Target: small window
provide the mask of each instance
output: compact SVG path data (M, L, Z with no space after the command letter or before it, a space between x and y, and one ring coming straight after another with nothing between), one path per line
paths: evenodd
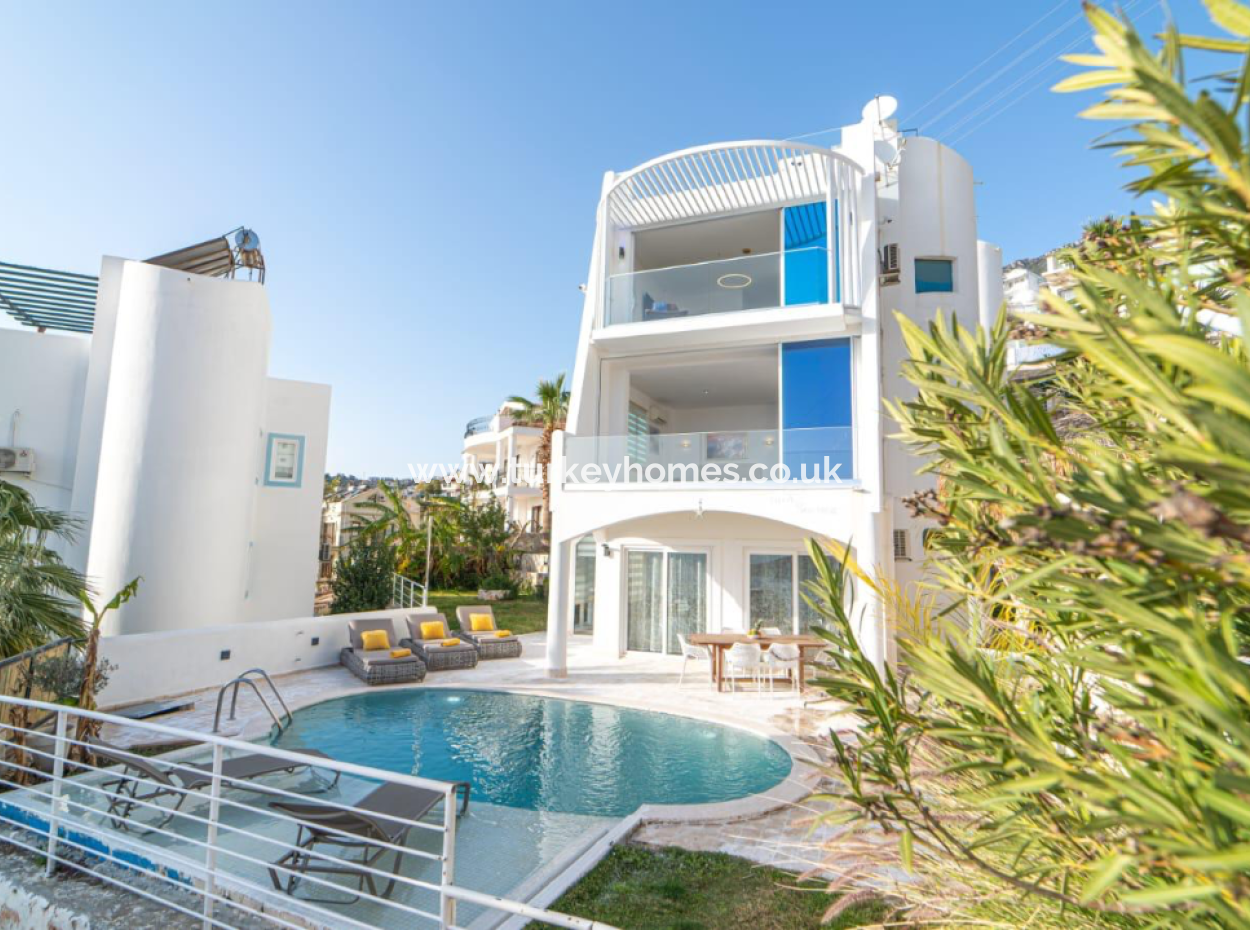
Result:
M909 561L910 557L908 533L906 529L895 529L893 532L893 552L895 560L904 561Z
M304 436L279 434L269 434L266 462L265 484L269 486L290 487L300 487L302 483L302 475L304 452Z
M940 292L953 292L953 261L949 259L915 259L915 289L917 293Z

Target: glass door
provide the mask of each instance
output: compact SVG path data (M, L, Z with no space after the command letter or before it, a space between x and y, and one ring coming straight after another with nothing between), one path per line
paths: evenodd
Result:
M815 563L805 554L783 553L750 553L749 558L749 619L751 628L766 626L779 628L786 633L804 633L824 622L819 613L808 604L804 595L808 593L807 584L817 578Z
M707 626L708 554L703 552L667 552L656 550L626 550L626 596L627 650L681 654L678 635L705 631Z

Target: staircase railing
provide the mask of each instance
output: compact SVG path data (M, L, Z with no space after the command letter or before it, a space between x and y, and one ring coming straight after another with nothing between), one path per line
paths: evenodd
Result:
M428 603L428 592L426 586L396 573L393 577L391 602L393 607L402 608L414 608L420 606L425 607Z
M242 673L227 683L219 690L214 719L213 733L219 732L221 714L226 693L231 692L231 698L229 720L235 721L239 687L246 685L252 689L280 732L293 721L292 713L270 676L262 668L253 668ZM261 692L254 679L256 675L262 677L276 699L282 711L282 717L275 713L269 702Z

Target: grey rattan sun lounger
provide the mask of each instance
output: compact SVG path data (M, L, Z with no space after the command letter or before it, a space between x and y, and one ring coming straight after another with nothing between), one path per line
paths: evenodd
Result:
M406 619L408 635L400 644L409 648L420 657L430 671L473 668L478 664L479 651L474 641L460 632L451 631L445 617L440 613L431 614L409 615ZM421 624L440 622L446 635L423 640ZM459 640L455 646L443 646L443 640Z
M297 803L282 801L269 802L272 808L297 818L300 822L295 846L274 862L268 873L275 888L293 896L302 876L310 874L344 875L356 878L358 891L389 899L399 874L404 853L381 844L403 846L413 824L437 806L446 796L439 791L388 782L375 789L349 808L321 802ZM389 851L394 857L387 886L379 893L372 870ZM334 846L342 850L359 850L359 858L350 859L337 855L333 858L315 852L318 845ZM347 899L301 896L301 900L323 903L346 904L360 900L361 893ZM468 782L455 782L461 798L458 815L467 811L470 789Z
M476 643L482 660L513 658L519 657L522 653L522 642L515 636L501 638L496 635L499 628L490 605L464 606L457 606L456 611L462 634ZM474 632L471 628L471 618L472 614L485 614L491 617L492 630L484 632Z
M423 681L426 673L426 666L419 654L401 658L390 657L390 650L364 650L362 633L379 630L386 632L392 648L401 645L396 637L393 623L389 618L373 619L348 621L349 646L342 649L340 655L340 663L368 685L397 684Z
M164 807L167 813L155 822L140 822L145 832L161 828L176 816L189 794L211 785L213 779L211 763L170 764L167 768L149 758L98 740L90 740L89 745L91 754L123 769L118 777L103 782L101 786L109 793L107 814L114 827L124 831L132 830L131 816L137 810L153 804ZM297 763L259 753L223 760L221 773L224 787L244 787L234 783L241 781L250 781L265 775L294 772L301 768L314 768L315 762ZM340 773L335 770L333 779L318 789L318 793L338 784ZM315 750L300 750L303 754L316 759L331 758ZM249 784L245 790L266 791L262 784ZM174 799L171 806L158 804L162 798Z

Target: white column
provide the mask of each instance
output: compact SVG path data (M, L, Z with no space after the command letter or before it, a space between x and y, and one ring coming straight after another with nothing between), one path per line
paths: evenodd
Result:
M552 542L548 578L547 668L548 676L555 678L567 678L567 657L570 625L570 589L572 578L573 540L558 543Z
M506 446L507 454L504 466L506 470L505 473L506 488L508 493L511 494L513 483L512 467L515 454L516 441L515 430L509 429L507 437L507 442Z

